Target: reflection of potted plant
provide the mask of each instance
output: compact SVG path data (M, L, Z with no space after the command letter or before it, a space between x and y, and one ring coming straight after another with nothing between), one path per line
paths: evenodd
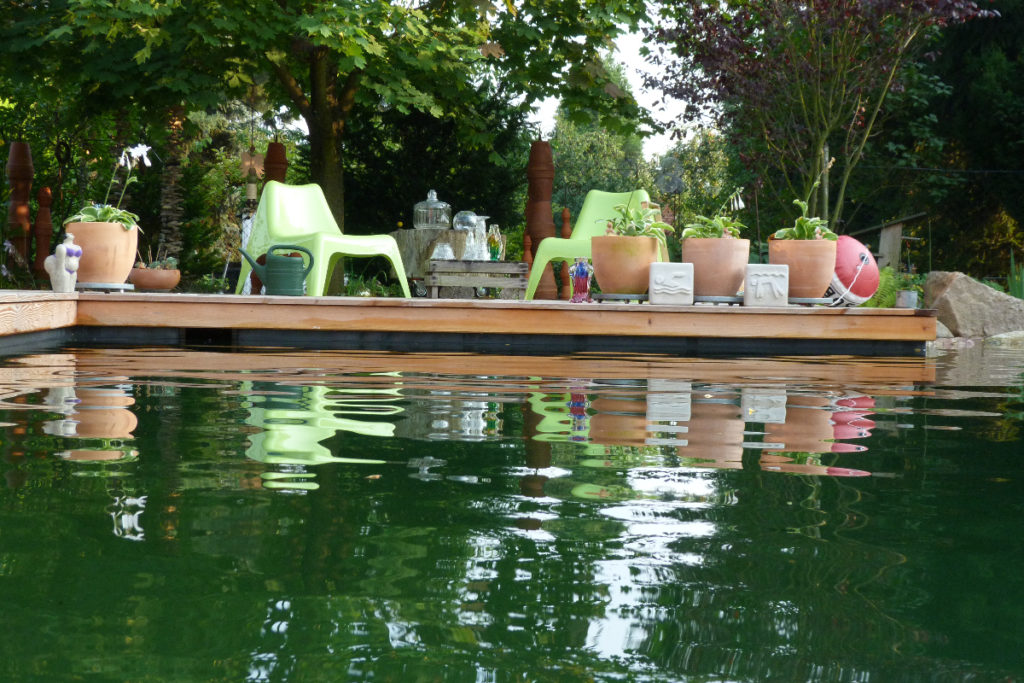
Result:
M799 298L822 298L830 286L835 271L837 235L829 229L825 219L808 216L809 197L820 186L820 173L804 200L797 199L792 202L801 209L801 215L795 219L794 226L777 230L769 241L769 263L789 265L789 296ZM822 172L832 165L834 158Z
M592 238L592 256L595 278L603 293L646 294L649 282L650 263L660 260L660 254L663 247L667 251L666 233L674 229L662 220L657 206L643 201L639 207L630 207L627 203L614 206L619 215L607 222L606 235Z
M148 262L138 260L129 275L129 281L137 288L141 290L160 291L168 291L174 288L180 280L180 271L178 267L178 259L173 256L155 259L150 258Z
M116 204L108 204L117 173L117 167L113 171L103 203L87 202L77 213L64 220L65 231L74 235L75 241L83 249L78 272L78 284L120 284L126 281L134 262L139 232L137 215L121 207L127 187L138 179L133 173L134 163L141 159L146 165L150 165L147 154L149 147L143 144L124 149L117 165L127 167L128 173Z
M743 283L746 265L749 259L749 239L739 239L740 230L747 227L730 215L725 213L727 208L742 209L741 188L737 188L721 206L713 217L697 215L694 222L686 225L680 236L682 247L681 262L694 264L694 296L735 296Z

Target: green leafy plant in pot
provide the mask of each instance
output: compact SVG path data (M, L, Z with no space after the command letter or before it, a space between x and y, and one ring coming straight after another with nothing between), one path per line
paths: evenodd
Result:
M663 253L667 254L667 233L675 230L662 220L659 207L649 202L641 202L637 207L626 204L615 205L614 210L618 214L607 221L606 235L591 238L592 256L595 278L602 292L610 294L646 294L649 283L650 263L661 260Z
M793 226L777 230L769 239L769 263L789 265L789 298L822 298L828 289L835 271L837 236L828 226L827 220L819 217L808 216L810 195L819 187L822 174L834 163L833 158L814 182L807 196L803 199L795 199L793 203L800 208L801 212L794 222Z
M139 231L137 214L121 207L127 188L137 180L134 170L138 162L150 166L148 156L149 146L137 145L123 150L118 163L113 170L103 202L88 202L76 213L64 220L65 231L74 235L75 241L83 250L78 272L79 285L96 285L124 283L130 274L135 258ZM116 204L108 204L117 176L118 168L123 166L128 169Z
M713 216L696 215L694 222L687 224L680 235L682 251L680 260L684 263L692 263L694 270L694 295L698 297L725 296L735 296L742 285L749 257L750 246L749 239L740 239L740 231L747 227L734 217L734 212L743 208L741 196L742 188L737 188L723 203Z

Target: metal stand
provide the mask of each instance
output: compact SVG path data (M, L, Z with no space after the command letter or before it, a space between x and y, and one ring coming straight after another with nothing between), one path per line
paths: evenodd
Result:
M595 302L612 302L627 303L635 301L641 303L648 301L648 294L608 294L602 293L600 294L592 294L591 297Z
M134 291L134 285L129 283L99 283L77 282L75 286L76 290L99 291Z
M694 304L702 303L721 304L738 305L743 303L743 296L694 296Z

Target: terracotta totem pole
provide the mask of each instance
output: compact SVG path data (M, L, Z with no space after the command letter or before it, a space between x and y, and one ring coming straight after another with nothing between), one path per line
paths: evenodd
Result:
M556 236L551 203L554 175L553 157L549 143L539 140L532 143L527 169L528 191L526 210L526 234L524 238L524 245L528 245L530 252L526 257L532 268L533 258L542 238ZM557 299L558 295L552 270L545 265L546 271L540 281L535 295L536 299Z
M53 232L51 208L53 203L52 192L49 187L42 187L36 195L38 206L34 226L33 236L35 245L35 255L33 268L35 276L40 279L46 278L47 274L44 263L48 256Z
M29 206L30 193L34 170L29 144L25 142L11 142L8 162L6 166L7 177L11 190L8 206L8 237L18 254L25 260L28 255L28 241L31 225ZM45 251L50 249L47 243Z

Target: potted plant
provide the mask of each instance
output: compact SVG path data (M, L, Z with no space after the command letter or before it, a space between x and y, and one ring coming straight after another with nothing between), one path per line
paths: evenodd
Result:
M607 221L606 235L592 237L592 257L595 280L603 293L618 294L646 294L649 284L650 263L661 260L662 248L667 253L666 233L674 229L662 220L658 206L647 202L641 202L638 207L627 204L616 205L614 209L619 215Z
M735 296L742 285L749 257L749 239L740 239L740 230L747 227L726 212L727 207L737 210L743 207L740 197L743 188L737 188L725 201L712 217L697 215L694 222L687 224L680 236L682 248L681 262L694 264L694 296Z
M117 166L113 170L103 203L89 201L75 214L64 220L65 231L74 235L75 241L83 250L79 264L78 285L115 285L125 283L135 260L139 232L137 215L121 207L127 187L138 179L133 173L136 160L140 160L148 166L150 162L147 155L149 147L145 145L137 145L123 150ZM128 171L116 204L108 204L119 166L125 166Z
M915 273L911 272L900 272L897 277L897 290L894 303L894 307L899 308L917 308L919 300L922 296L923 289L921 285L922 278Z
M128 279L138 290L159 291L169 291L175 287L180 280L180 271L178 267L178 259L174 257L167 257L152 259L151 255L147 263L140 258L130 272Z
M789 265L789 298L822 298L830 286L835 271L837 235L828 228L827 220L808 216L809 196L820 186L820 173L805 199L795 199L793 203L801 209L801 215L794 220L794 226L777 230L769 240L769 263ZM832 165L833 159L826 169Z

